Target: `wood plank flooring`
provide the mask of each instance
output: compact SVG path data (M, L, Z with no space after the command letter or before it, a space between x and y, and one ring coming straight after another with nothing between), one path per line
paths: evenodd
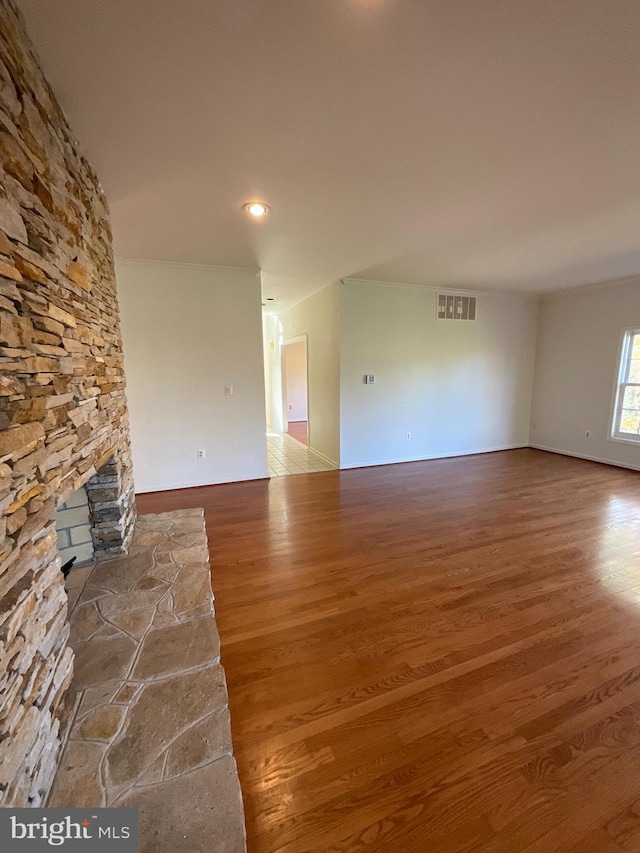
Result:
M287 423L287 431L290 436L298 441L305 446L308 446L308 421L292 421Z
M355 851L399 853L615 853L640 850L640 477L637 473L528 449L470 457L294 477L139 496L140 513L199 506L205 507L223 662L228 676L234 743L245 800L249 853Z

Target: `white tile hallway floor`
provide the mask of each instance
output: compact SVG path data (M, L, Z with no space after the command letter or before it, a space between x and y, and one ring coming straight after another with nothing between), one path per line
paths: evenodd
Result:
M314 452L287 434L267 434L269 475L273 477L286 476L291 474L308 473L319 471L333 470L337 467L329 463Z

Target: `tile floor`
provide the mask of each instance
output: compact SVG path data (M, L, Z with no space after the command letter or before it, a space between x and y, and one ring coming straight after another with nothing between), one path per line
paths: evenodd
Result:
M287 434L267 434L269 472L271 477L287 476L291 474L310 473L317 471L335 470L335 466L327 462L311 450Z

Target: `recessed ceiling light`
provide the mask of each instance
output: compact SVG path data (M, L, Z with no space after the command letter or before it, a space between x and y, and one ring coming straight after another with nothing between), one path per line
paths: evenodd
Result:
M262 202L251 202L243 205L243 210L249 215L255 218L261 218L267 215L270 211L270 207Z

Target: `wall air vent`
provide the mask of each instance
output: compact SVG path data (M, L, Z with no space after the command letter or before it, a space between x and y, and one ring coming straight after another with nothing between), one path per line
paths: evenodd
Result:
M476 297L462 296L451 294L439 294L437 301L437 318L445 320L476 320Z

